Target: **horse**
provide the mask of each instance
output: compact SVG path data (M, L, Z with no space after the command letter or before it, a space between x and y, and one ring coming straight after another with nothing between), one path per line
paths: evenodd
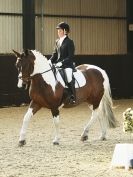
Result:
M83 131L81 135L81 141L87 141L88 137L89 130L96 120L98 119L100 123L101 131L100 139L105 141L106 137L107 128L115 128L117 122L112 109L112 99L110 85L108 76L106 72L98 66L86 64L83 64L76 67L76 71L82 75L81 80L83 80L84 84L78 85L76 88L76 104L69 104L67 97L68 98L66 93L67 87L58 69L54 64L50 63L48 59L42 54L39 51L26 49L24 52L20 53L14 50L13 51L16 57L16 66L18 70L18 80L21 80L26 83L30 82L29 94L31 101L28 110L24 116L22 126L20 132L19 142L18 145L23 147L26 143L26 133L31 117L38 111L42 108L46 108L50 109L53 117L54 127L55 131L55 135L53 141L53 145L59 145L60 140L59 127L59 123L60 117L59 112L62 107L66 108L70 108L78 105L83 102L87 102L89 107L92 112L91 117L87 124L84 126Z

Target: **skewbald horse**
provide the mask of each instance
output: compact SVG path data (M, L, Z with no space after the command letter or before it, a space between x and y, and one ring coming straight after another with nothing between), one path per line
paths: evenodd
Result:
M57 79L52 69L52 64L50 65L46 57L39 52L35 50L26 50L21 54L13 50L17 58L16 65L18 69L19 77L19 81L21 78L24 83L30 81L29 93L31 100L29 107L24 117L22 127L20 132L19 145L20 146L26 145L26 133L30 119L40 108L45 107L51 110L53 116L53 120L55 128L55 136L53 142L54 146L59 144L59 109L62 107L72 107L77 105L83 102L87 102L92 112L91 118L85 127L81 135L81 140L84 141L88 139L88 133L90 128L94 122L98 119L100 123L101 129L101 134L100 139L105 141L106 137L106 131L108 127L112 128L116 127L116 121L112 109L112 101L109 80L107 75L105 71L98 67L97 66L84 64L75 68L79 71L84 75L86 81L85 85L76 89L76 104L72 105L68 104L67 98L68 97L64 96L65 86L59 79ZM57 67L55 71L59 73Z

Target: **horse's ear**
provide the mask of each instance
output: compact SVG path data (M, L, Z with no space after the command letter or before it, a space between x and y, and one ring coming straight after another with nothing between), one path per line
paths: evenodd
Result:
M20 57L22 55L16 51L12 49L12 50L14 53L16 57Z

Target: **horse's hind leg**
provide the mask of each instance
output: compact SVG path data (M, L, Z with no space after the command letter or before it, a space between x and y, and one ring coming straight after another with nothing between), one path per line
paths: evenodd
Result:
M88 133L90 128L95 122L98 118L98 109L96 109L92 111L91 119L89 121L85 127L83 133L81 135L81 141L86 141L88 138Z
M24 117L22 127L20 133L19 142L19 146L22 146L26 144L26 140L25 140L27 128L28 128L29 122L31 118L40 108L40 106L39 106L33 102L32 101Z
M101 129L101 134L99 138L101 140L106 140L106 137L107 127L103 119L105 118L101 117L101 119L99 116L99 121Z

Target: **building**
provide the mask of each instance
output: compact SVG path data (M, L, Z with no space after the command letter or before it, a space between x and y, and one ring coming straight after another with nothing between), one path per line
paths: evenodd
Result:
M133 14L132 10L133 4L132 0L72 0L70 1L60 0L0 0L0 41L1 39L0 48L0 90L0 94L3 100L6 98L2 95L7 95L7 101L9 101L9 95L15 95L18 93L18 89L16 85L17 81L17 72L14 66L15 62L15 58L12 54L12 48L20 52L26 48L38 50L48 57L51 55L56 37L56 33L55 26L61 21L65 21L70 24L71 28L70 36L73 38L76 47L75 60L76 64L87 63L94 64L99 66L106 70L109 75L113 97L122 98L129 98L133 96L132 70L133 58L132 60L133 52Z

